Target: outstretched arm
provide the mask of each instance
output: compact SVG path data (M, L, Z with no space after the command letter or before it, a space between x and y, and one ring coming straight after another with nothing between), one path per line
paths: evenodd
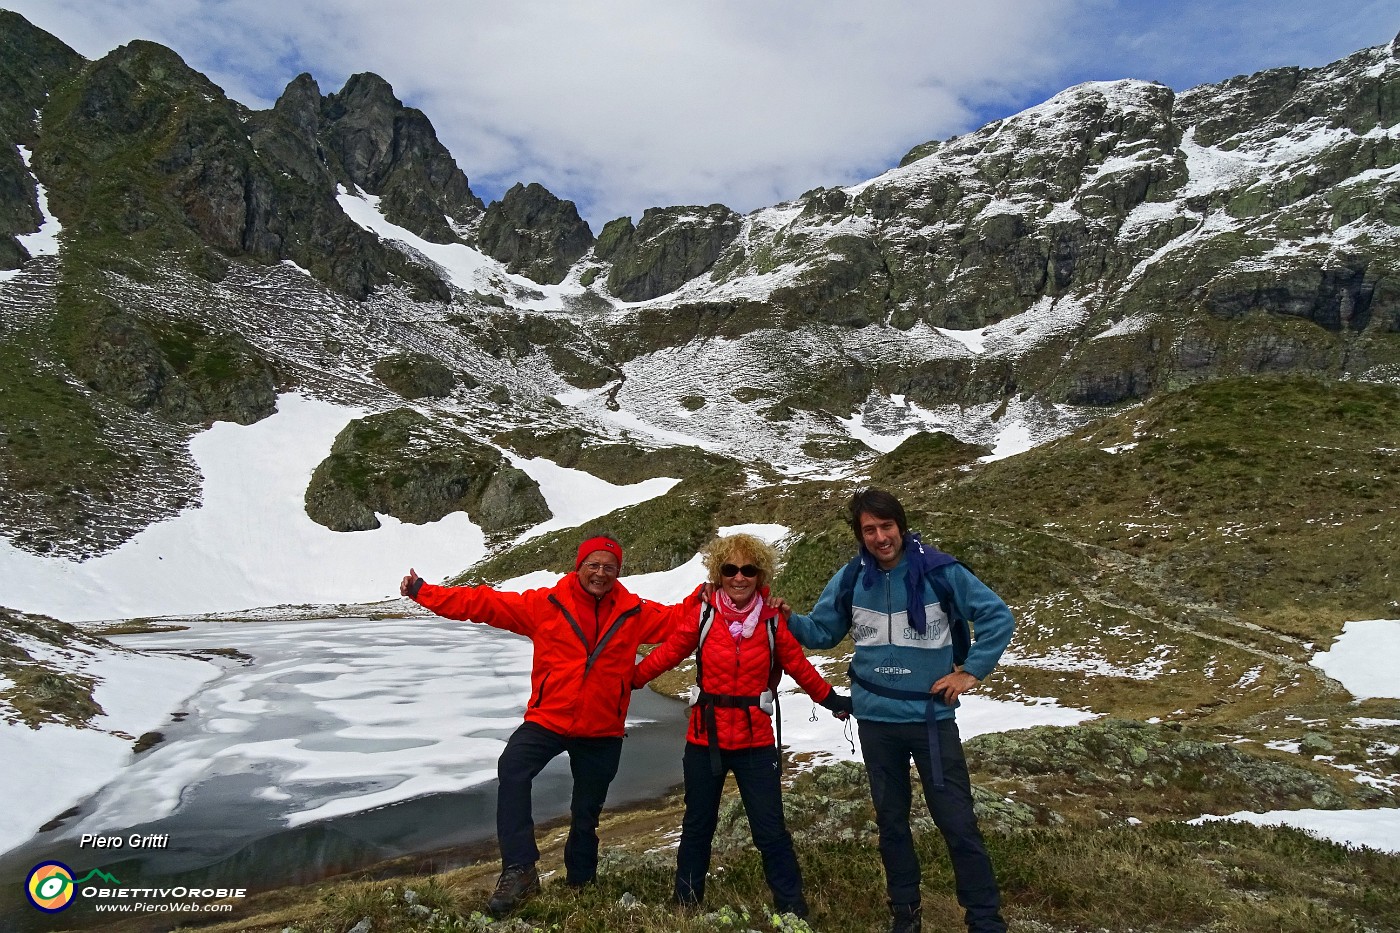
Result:
M699 640L699 600L688 601L674 608L674 624L670 635L654 649L634 668L632 683L634 688L643 686L661 673L675 666L695 649Z
M530 637L534 629L533 613L528 610L528 598L526 594L500 592L486 586L472 587L451 587L428 584L412 569L400 582L400 593L413 599L436 614L447 618L477 622Z
M784 600L780 608L793 635L802 646L810 648L830 648L838 644L848 633L851 623L849 612L842 613L837 608L837 598L840 588L840 572L828 582L811 614L806 617L792 612Z
M640 644L660 644L666 640L687 616L697 615L702 604L702 588L698 587L679 602L668 606L646 599L641 600L640 636L638 640Z
M779 622L776 634L776 645L781 666L814 701L831 711L836 718L845 720L853 711L850 697L835 690L804 654L800 646L785 623Z

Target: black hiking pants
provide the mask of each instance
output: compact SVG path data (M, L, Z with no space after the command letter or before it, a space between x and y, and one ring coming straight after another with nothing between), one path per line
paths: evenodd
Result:
M617 773L623 741L621 737L569 738L531 722L525 722L512 734L498 761L497 834L504 866L533 864L539 859L532 812L532 781L549 762L562 752L568 754L572 776L571 825L564 852L567 884L583 885L596 877L599 845L597 830L599 818L611 782Z
M957 899L965 911L967 926L974 933L1003 933L1007 928L999 912L1000 897L992 866L974 814L969 775L955 720L939 720L938 725L944 787L939 789L930 782L928 730L925 722L899 723L859 720L859 734L870 783L879 834L879 848L886 875L888 896L893 906L920 902L920 867L910 828L912 788L909 764L912 759L918 770L931 816L945 839L954 873Z
M778 753L775 746L721 751L722 773L714 776L708 747L687 742L683 757L685 811L677 857L675 899L681 903L699 903L704 897L705 880L711 858L713 836L717 828L719 807L727 772L734 773L756 848L761 854L764 873L778 911L795 910L803 903L801 875L790 834L786 828L782 808Z

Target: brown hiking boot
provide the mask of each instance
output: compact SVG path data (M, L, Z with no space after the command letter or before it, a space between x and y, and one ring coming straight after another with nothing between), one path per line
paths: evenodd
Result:
M501 917L511 912L540 889L539 878L535 864L507 866L499 876L495 889L488 902L489 913L494 917Z

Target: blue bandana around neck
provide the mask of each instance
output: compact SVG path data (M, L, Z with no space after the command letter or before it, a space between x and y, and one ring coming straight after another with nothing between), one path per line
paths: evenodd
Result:
M906 583L906 596L907 616L910 624L921 636L926 633L927 623L925 605L922 596L922 585L925 575L938 567L957 562L956 559L932 546L923 544L918 533L908 532L903 537L904 546L901 558L907 562ZM879 564L862 543L859 548L863 570L862 581L866 589L874 588L878 580Z

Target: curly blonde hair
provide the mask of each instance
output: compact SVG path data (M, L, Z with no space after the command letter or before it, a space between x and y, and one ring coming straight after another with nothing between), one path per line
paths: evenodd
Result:
M760 587L768 585L775 573L778 559L777 552L769 545L753 535L739 533L714 539L702 551L703 562L708 572L710 582L716 586L721 585L722 577L720 569L724 563L746 563L751 561L760 571L757 583ZM734 560L736 555L742 555L747 559L743 561Z

